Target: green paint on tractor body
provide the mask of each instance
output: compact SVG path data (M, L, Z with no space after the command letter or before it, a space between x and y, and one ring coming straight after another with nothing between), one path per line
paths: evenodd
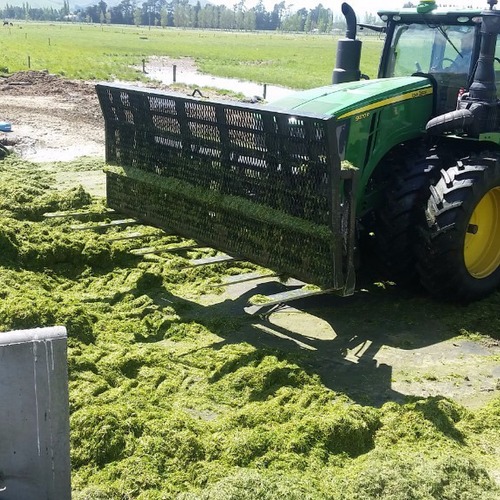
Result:
M295 93L272 103L271 107L289 111L297 111L335 116L344 132L342 139L345 148L340 147L342 158L353 164L359 171L359 181L357 195L358 207L362 204L367 210L364 193L372 173L384 155L398 144L422 137L425 132L425 126L432 114L433 108L433 87L427 78L417 77L400 77L343 83Z
M428 79L420 77L400 77L388 79L365 80L326 86L297 92L271 103L269 107L277 107L283 109L331 115L336 115L339 119L347 115L356 114L359 110L369 106L382 106L386 104L385 100L409 92L419 91L430 87Z

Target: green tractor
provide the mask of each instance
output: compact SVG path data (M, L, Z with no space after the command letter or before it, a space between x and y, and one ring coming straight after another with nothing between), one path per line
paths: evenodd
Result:
M368 240L387 277L399 283L420 282L431 294L442 299L469 302L493 292L500 283L500 127L496 82L500 69L500 60L495 57L500 23L500 12L493 9L498 0L489 0L487 11L439 8L433 0L422 0L418 7L378 12L385 25L373 27L386 35L377 79L369 80L360 71L361 40L356 39L357 19L349 4L341 5L347 24L346 38L339 41L332 85L295 93L266 106L212 101L118 85L98 84L97 90L106 123L107 195L110 207L275 270L341 295L353 294L356 256L360 241Z

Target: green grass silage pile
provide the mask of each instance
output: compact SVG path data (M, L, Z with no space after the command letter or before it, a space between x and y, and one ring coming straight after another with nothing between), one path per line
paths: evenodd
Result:
M418 399L403 405L388 403L380 408L358 405L345 396L326 389L319 378L305 370L300 355L260 348L233 339L249 318L225 316L222 308L212 315L192 298L204 291L207 282L217 280L217 269L179 270L180 258L147 260L131 255L127 241L112 242L103 234L70 230L75 221L62 218L43 219L43 212L86 208L98 214L104 211L103 201L93 200L82 188L57 192L48 172L10 156L0 164L0 331L62 324L68 328L73 499L334 499L499 499L500 491L491 478L500 471L500 399L474 413L443 398Z

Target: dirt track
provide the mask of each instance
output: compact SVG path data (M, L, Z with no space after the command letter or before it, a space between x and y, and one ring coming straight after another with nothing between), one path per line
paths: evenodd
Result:
M0 121L11 122L12 132L0 134L2 144L10 146L24 158L38 162L49 161L66 161L81 156L104 156L104 131L102 117L93 84L66 80L41 72L20 72L0 81Z

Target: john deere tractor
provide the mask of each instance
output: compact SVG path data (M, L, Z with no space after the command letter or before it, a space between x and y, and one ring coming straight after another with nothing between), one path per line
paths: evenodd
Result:
M388 277L399 283L419 281L437 298L470 302L494 291L500 284L500 127L496 81L500 73L500 61L495 56L500 25L500 12L494 9L497 0L488 0L486 11L439 8L433 0L422 0L417 7L378 12L385 24L374 28L386 33L377 79L370 80L360 72L361 41L356 39L357 19L349 4L341 5L348 26L345 38L339 41L332 85L295 93L268 105L220 102L112 84L96 86L106 123L108 205L150 223L168 229L327 290L346 295L354 291L355 256L360 240L369 240Z

